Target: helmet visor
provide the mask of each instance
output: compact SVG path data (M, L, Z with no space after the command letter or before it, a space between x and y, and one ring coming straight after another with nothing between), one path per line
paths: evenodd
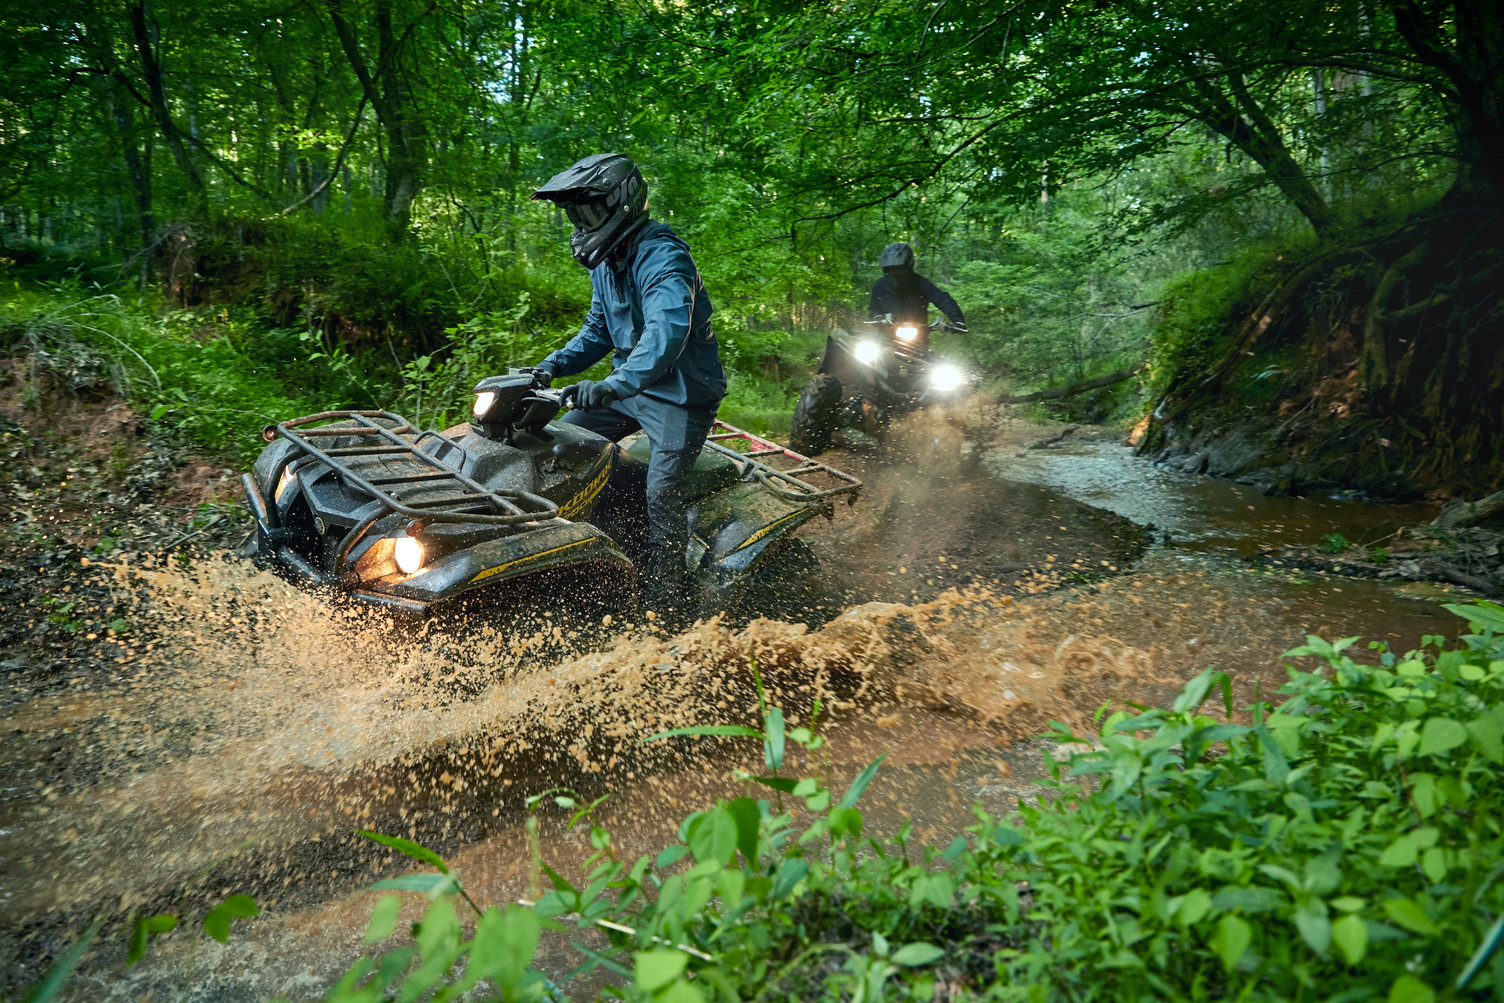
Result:
M601 201L569 204L564 206L565 213L576 230L584 232L590 232L600 227L609 219L612 213Z

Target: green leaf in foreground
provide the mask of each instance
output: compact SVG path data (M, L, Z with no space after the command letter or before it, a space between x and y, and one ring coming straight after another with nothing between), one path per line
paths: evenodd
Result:
M145 955L151 936L174 930L180 921L177 916L169 914L159 914L151 916L138 918L133 926L128 947L127 966L135 965Z
M724 866L729 863L738 846L739 833L737 825L731 814L725 808L716 808L701 815L689 825L687 842L697 861L703 863L714 861Z
M404 875L380 881L371 886L371 890L412 891L425 893L431 898L446 894L453 894L460 888L452 876L433 873Z
M913 942L905 945L892 954L891 960L896 964L908 967L921 967L932 963L946 955L944 950L932 944L925 942Z
M425 846L404 838L385 835L365 830L357 830L356 834L395 849L412 859L432 865L442 874L449 874L449 868L445 861L436 853Z
M1405 974L1398 977L1393 984L1388 995L1388 1003L1434 1003L1435 997L1434 991L1412 975Z
M668 984L684 971L687 963L687 956L681 952L667 949L634 952L634 981L639 988L650 992Z
M1347 915L1332 924L1332 939L1348 965L1356 965L1363 957L1366 952L1368 939L1367 922L1357 915Z
M402 900L396 895L387 895L381 897L373 909L364 938L365 944L372 944L388 938L395 930Z
M712 725L710 726L697 726L677 728L657 733L639 740L642 744L658 741L666 738L683 736L694 737L740 737L763 738L763 733L750 727L737 725Z
M494 980L506 998L513 998L519 988L536 951L541 931L541 919L531 910L509 905L504 913L493 907L487 910L478 923L470 949L470 962L478 976Z
M202 928L210 937L221 943L227 943L232 920L239 918L250 918L259 915L259 910L254 900L249 895L235 894L226 898L224 902L212 909L203 919Z
M1225 967L1231 972L1251 943L1253 933L1247 922L1237 916L1229 914L1221 917L1213 945Z
M785 719L780 707L771 707L765 716L766 730L764 737L764 756L765 764L768 768L776 771L783 766L785 747Z
M22 997L23 1003L50 1003L77 966L98 935L105 921L103 916L94 921L79 939L58 959L41 979Z
M867 787L875 776L880 765L887 755L885 751L862 771L843 795L838 804L839 808L852 808L865 791Z
M1419 755L1436 755L1445 753L1465 743L1468 737L1467 728L1459 721L1440 717L1427 719L1423 728L1419 748Z

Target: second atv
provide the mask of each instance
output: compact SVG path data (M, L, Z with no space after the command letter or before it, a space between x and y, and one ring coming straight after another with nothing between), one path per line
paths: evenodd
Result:
M799 398L791 422L790 447L811 457L827 450L838 433L847 428L880 440L893 416L936 404L953 404L971 392L972 383L958 366L939 358L929 350L931 323L894 322L891 317L866 323L872 333L858 336L839 330L829 336L819 368Z

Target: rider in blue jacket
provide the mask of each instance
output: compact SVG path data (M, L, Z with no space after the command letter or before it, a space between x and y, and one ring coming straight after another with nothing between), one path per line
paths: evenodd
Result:
M568 389L578 407L563 419L617 441L641 429L652 445L646 488L649 554L643 577L645 603L659 613L686 612L682 598L685 553L688 535L682 483L701 450L727 386L710 320L713 309L687 244L667 226L648 218L647 187L637 166L622 154L601 154L585 158L547 181L531 198L560 204L575 228L569 243L575 259L590 271L593 299L579 334L536 366L544 381L580 373L613 352L612 373L601 381L585 380Z

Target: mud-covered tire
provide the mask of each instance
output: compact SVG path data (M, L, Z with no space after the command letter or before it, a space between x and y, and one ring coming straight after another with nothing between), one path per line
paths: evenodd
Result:
M796 451L809 456L817 455L829 448L832 437L840 426L841 418L842 388L839 380L830 374L817 374L804 389L796 405L791 422L790 447Z

